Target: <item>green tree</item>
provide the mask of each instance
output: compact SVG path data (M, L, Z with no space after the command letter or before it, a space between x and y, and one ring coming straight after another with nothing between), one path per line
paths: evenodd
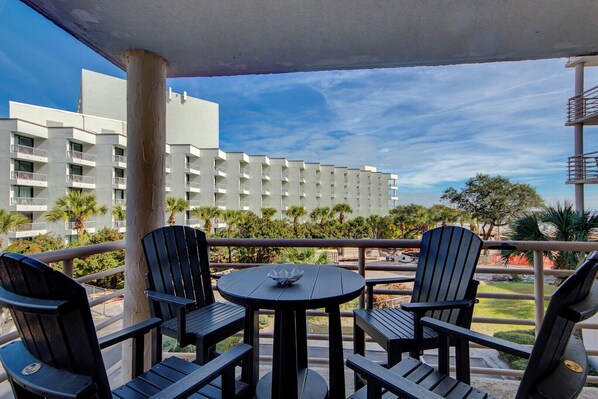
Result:
M212 206L206 206L202 207L192 208L192 214L204 221L204 231L206 234L210 234L213 224L213 220L221 216L223 212L218 207Z
M479 174L465 182L465 188L459 191L451 187L443 192L442 200L451 204L459 209L468 213L482 224L483 240L489 239L495 227L505 226L514 220L520 215L532 209L542 207L543 200L533 187L527 184L515 183L501 176L492 177L484 174Z
M59 237L55 237L50 234L41 234L34 237L30 240L17 240L10 244L6 249L7 252L11 252L23 254L32 254L63 249L64 245L63 240Z
M74 259L73 277L76 278L116 268L125 264L125 250L119 250L93 255L83 258ZM118 230L105 227L90 236L87 244L91 245L122 240L125 237ZM96 280L90 284L108 289L122 289L124 286L124 273L118 273L113 275ZM81 243L75 243L75 247Z
M439 222L442 226L446 226L451 223L454 223L460 220L460 216L461 212L458 210L447 206L442 204L436 204L429 208L430 217L431 221L438 224Z
M269 220L275 215L277 211L275 208L271 207L264 207L260 209L261 213L263 219L268 220Z
M297 226L299 223L300 218L305 216L308 214L307 213L306 209L302 206L293 205L288 208L285 212L286 216L292 219L294 224L292 225Z
M282 251L282 255L279 263L288 264L327 264L330 262L328 253L323 251L318 252L315 248L296 248L286 248Z
M20 226L30 223L29 219L22 214L17 212L9 212L3 209L0 209L0 249L3 245L3 241L1 236L7 234L7 233L16 229Z
M338 215L338 220L341 225L344 223L347 214L349 214L353 213L353 210L349 204L344 203L340 203L335 205L334 205L332 209L332 214L334 215Z
M370 229L372 239L389 238L389 218L380 216L380 215L373 214L373 215L368 216L365 220Z
M403 239L417 238L418 237L433 226L428 209L424 206L412 203L408 205L400 205L390 210L389 214L393 226L396 230L394 235Z
M176 225L176 214L184 212L188 206L188 202L184 198L176 197L166 197L166 212L169 213L168 222L169 225Z
M323 226L331 215L332 215L331 210L329 207L317 207L310 212L309 217L315 222L319 222L319 226Z
M115 221L124 221L126 218L126 211L125 207L121 205L116 205L112 210L112 214L114 218Z
M95 195L77 191L72 191L63 197L57 199L54 206L50 211L46 213L45 218L50 222L56 222L61 220L74 222L74 229L79 237L84 233L87 219L94 216L106 214L108 210L105 205L99 205Z
M520 241L587 241L591 238L595 239L598 232L598 213L590 211L577 212L571 203L565 201L564 205L557 202L556 206L549 206L541 210L521 215L511 225L510 239ZM556 269L575 269L578 263L587 255L582 252L554 251L546 254L553 262ZM503 251L503 256L506 260L512 254L523 254L531 266L533 263L533 251L522 252L518 251Z

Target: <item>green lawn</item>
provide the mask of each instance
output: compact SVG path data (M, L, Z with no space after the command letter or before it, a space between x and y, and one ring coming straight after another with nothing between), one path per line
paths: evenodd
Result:
M483 317L508 318L525 319L534 320L534 304L533 300L519 300L491 299L483 298L475 307L474 312L474 316ZM533 283L512 282L499 282L495 283L483 283L479 285L478 293L507 293L530 294L534 294L534 287ZM533 326L504 325L500 324L474 323L471 329L491 335L495 332L510 330L530 330ZM552 294L556 287L552 285L545 285L545 295ZM546 307L549 301L545 301Z

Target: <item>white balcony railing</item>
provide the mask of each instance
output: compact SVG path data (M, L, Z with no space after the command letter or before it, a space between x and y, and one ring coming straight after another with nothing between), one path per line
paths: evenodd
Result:
M17 171L12 171L11 174L11 179L23 180L27 180L43 182L47 182L47 175L43 174L27 172Z
M187 190L199 190L200 188L200 183L196 182L191 182L189 181L185 183L185 186Z
M113 205L116 206L126 206L126 199L114 199L113 201Z
M215 167L214 169L214 173L217 175L222 176L226 176L226 168L222 167Z
M214 186L215 189L218 190L224 190L224 192L227 188L226 184L220 183L216 183Z
M190 208L201 207L202 205L200 200L189 200L188 203L188 207Z
M192 219L187 219L185 223L187 226L196 227L194 226L199 226L202 222L203 221L198 218L190 218Z
M89 185L95 184L95 178L93 177L80 175L72 174L68 174L66 178L66 182L72 183L91 184Z
M244 178L248 178L250 174L250 172L248 168L240 168L239 172L240 176Z
M199 174L200 174L200 165L190 162L186 162L185 165L185 170L190 173Z
M10 205L13 206L46 206L47 204L47 198L27 197L11 197L10 200Z
M126 164L127 160L127 157L122 155L114 155L113 157L113 161L116 163L122 164Z
M45 230L46 228L46 223L27 223L29 224L24 224L16 227L15 231L20 232L38 231Z
M113 177L113 184L116 185L126 185L127 181L127 179L123 177Z
M126 228L126 221L114 221L113 223L113 227L116 229L121 229Z
M16 154L22 154L31 155L37 157L47 158L47 151L43 149L21 145L11 145L11 153Z
M95 229L95 222L93 221L86 221L84 224L84 229L88 230L91 229ZM65 225L65 229L68 230L75 230L76 224L76 222L66 222Z
M70 159L77 160L79 160L89 162L96 162L97 158L95 155L90 154L71 150L67 150L66 157Z

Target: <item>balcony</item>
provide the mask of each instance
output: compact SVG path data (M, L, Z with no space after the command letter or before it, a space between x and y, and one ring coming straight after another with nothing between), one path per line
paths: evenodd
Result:
M598 86L597 86L586 91L580 95L572 97L568 100L567 115L567 125L573 125L571 124L581 123L589 125L598 125Z
M72 174L67 174L66 178L67 186L75 188L80 188L95 189L96 186L94 177L80 175Z
M126 205L126 199L114 199L113 202L113 206L118 206L125 207Z
M70 150L66 150L66 157L69 162L76 164L94 167L96 166L96 162L97 156L86 153Z
M282 189L281 194L283 196L287 197L289 194L288 190L284 189Z
M29 223L17 227L14 231L9 232L9 237L11 238L18 239L23 238L34 237L38 235L47 233L46 223Z
M201 207L202 205L200 200L189 200L188 203L188 209L192 209L197 207Z
M47 198L27 197L10 197L10 203L11 211L18 211L22 212L33 211L47 211Z
M166 192L170 192L171 190L171 184L169 180L166 180L165 183L165 190Z
M185 165L185 172L188 173L198 175L200 175L200 165L194 163L188 162L186 162Z
M21 145L11 145L11 155L13 158L31 161L36 162L41 162L48 163L47 151L43 149Z
M122 155L115 155L114 154L113 159L114 166L117 166L121 168L126 168L127 162L127 157Z
M65 226L66 234L74 235L78 234L75 228L75 222L65 222ZM86 221L84 225L84 231L88 232L89 233L95 233L96 231L95 221Z
M170 173L171 171L171 163L169 159L168 159L166 160L165 161L165 173Z
M581 183L598 184L598 151L584 154L577 156L568 157L568 177L566 183L571 184Z
M239 209L243 211L249 211L250 209L250 204L247 202L241 202L239 205Z
M185 190L189 192L193 192L198 193L200 192L200 183L187 181L185 184Z
M214 192L217 193L221 194L225 194L227 193L227 189L226 184L218 183L217 182L214 186Z
M239 172L239 177L243 179L249 179L250 177L250 172L248 168L241 168Z
M126 188L127 180L126 178L122 177L113 177L113 185L119 188Z
M126 221L114 221L113 224L113 228L119 231L120 232L125 232L126 230Z
M216 167L215 166L214 171L215 176L224 177L226 177L226 169L223 167Z
M203 227L203 224L201 219L197 218L190 218L192 219L187 219L184 224L190 227L197 228Z
M248 195L250 194L250 190L249 186L243 185L242 184L239 188L239 193L243 195Z
M227 209L226 204L227 206L226 201L222 200L217 200L219 201L215 201L215 206L222 210L226 210Z
M263 181L270 181L271 179L270 174L266 172L262 172L262 173L261 177Z
M270 188L268 187L262 187L261 192L262 195L265 196L269 196L270 194Z
M27 172L17 171L13 171L9 174L13 184L18 185L30 186L39 187L48 187L47 175L43 174Z
M288 182L289 181L289 177L288 174L284 174L281 176L281 180L284 182Z

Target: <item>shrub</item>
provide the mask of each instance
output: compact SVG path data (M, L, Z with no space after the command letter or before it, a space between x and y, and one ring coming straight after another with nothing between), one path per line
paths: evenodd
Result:
M523 345L533 345L535 341L535 330L530 330L501 331L494 333L494 337ZM520 358L520 357L499 351L499 357L509 364L512 369L519 370L524 370L527 366L528 360Z

